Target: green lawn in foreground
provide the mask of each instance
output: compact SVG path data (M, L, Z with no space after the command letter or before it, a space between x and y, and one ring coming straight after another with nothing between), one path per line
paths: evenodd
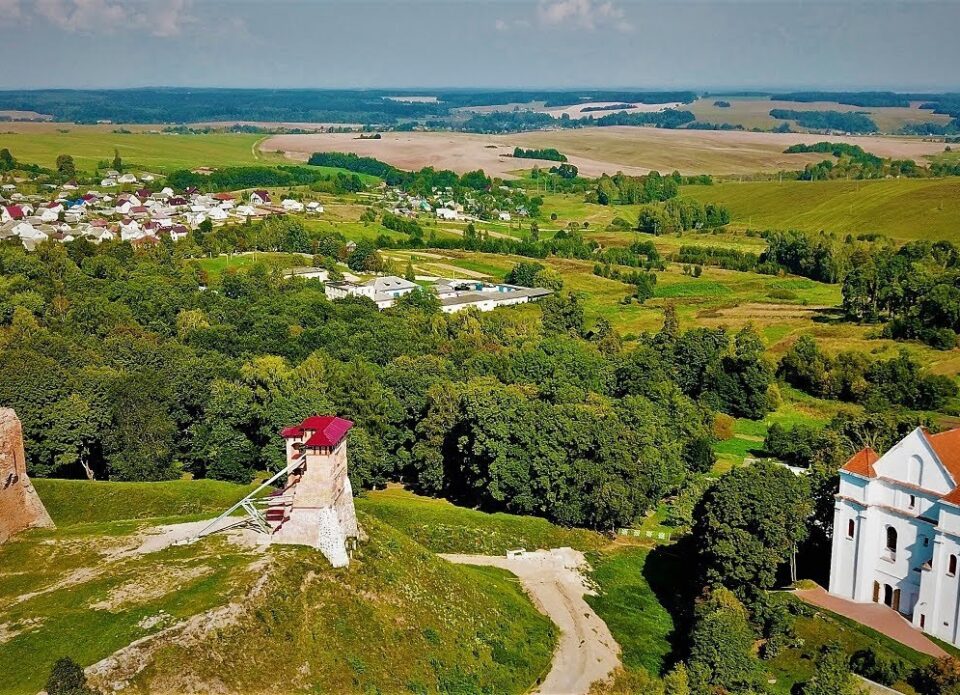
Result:
M776 598L786 602L798 602L802 613L796 619L795 630L801 644L797 648L785 650L771 660L764 662L771 675L776 678L776 683L771 686L772 691L778 695L790 695L795 684L805 682L812 676L819 656L823 647L836 641L849 656L862 649L872 649L884 657L902 660L914 667L929 663L932 659L851 620L822 609L810 607L792 596L781 594Z
M144 524L111 520L152 517L157 524L195 519L198 512L213 513L238 500L250 487L212 481L177 480L165 483L120 483L37 479L38 491L58 525L58 529L29 531L0 547L0 599L5 606L1 623L14 634L0 644L0 693L34 693L41 689L54 660L68 654L86 667L138 639L157 634L179 621L234 603L239 607L205 639L180 639L176 633L159 637L162 646L148 656L149 667L133 674L132 688L140 692L176 690L183 676L193 683L219 683L228 692L270 692L281 682L309 692L526 692L548 670L557 629L533 607L513 575L496 569L456 566L441 560L398 530L360 510L360 521L368 535L348 569L335 570L312 549L275 547L263 553L216 536L141 556L128 552L142 541L133 535ZM517 528L550 534L549 523L518 518ZM418 505L429 511L436 503L409 495L406 508L418 519ZM450 506L449 519L469 519L474 525L484 515Z

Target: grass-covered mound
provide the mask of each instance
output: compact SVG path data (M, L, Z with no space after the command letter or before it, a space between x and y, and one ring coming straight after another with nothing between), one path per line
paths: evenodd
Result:
M487 513L456 506L445 500L423 497L398 488L390 488L386 490L370 492L356 502L359 508L396 528L434 552L447 553L502 554L508 549L523 548L529 550L554 548L566 546L585 551L598 549L607 543L599 533L581 529L568 529L557 526L541 518L500 513Z
M219 514L248 494L254 487L213 480L179 480L163 482L125 483L99 481L44 479L37 478L32 481L47 510L56 524L61 525L206 514Z
M128 692L526 692L548 669L556 637L554 626L532 606L512 576L492 568L474 568L449 564L399 531L361 511L361 522L369 536L348 568L334 571L319 553L303 547L272 547L264 552L235 545L222 536L139 556L129 551L140 544L133 532L145 523L125 520L152 515L169 523L178 511L194 515L221 510L244 494L246 487L195 481L149 484L38 481L41 497L59 523L59 529L27 532L0 548L0 693L33 693L41 689L53 662L66 654L87 667L119 651L119 658L99 684L123 682ZM135 656L121 650L142 637L147 640Z
M255 693L266 692L524 692L547 670L555 639L554 628L525 598L516 583L503 572L452 566L381 522L363 514L362 522L370 537L347 570L332 570L318 553L305 548L272 548L265 586L248 597L234 620L203 639L162 638L148 668L132 677L131 687L148 692L206 691Z

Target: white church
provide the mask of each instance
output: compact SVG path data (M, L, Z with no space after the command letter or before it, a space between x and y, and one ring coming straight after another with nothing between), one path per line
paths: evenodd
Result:
M916 628L960 647L960 580L957 561L960 556L960 428L933 435L919 427L881 456L868 447L855 455L840 469L840 488L836 498L829 592L857 602L886 604L906 617Z

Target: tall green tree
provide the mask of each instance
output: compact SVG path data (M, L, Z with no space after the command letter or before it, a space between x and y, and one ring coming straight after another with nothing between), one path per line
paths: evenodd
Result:
M779 570L787 563L808 534L807 522L813 511L806 478L794 475L789 469L771 463L761 462L754 465L733 470L720 478L703 496L694 515L697 520L693 530L704 580L713 585L723 585L743 596L750 596L758 590L776 586Z

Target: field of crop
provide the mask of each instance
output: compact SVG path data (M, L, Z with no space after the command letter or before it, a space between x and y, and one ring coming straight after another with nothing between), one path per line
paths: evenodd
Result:
M698 99L694 103L683 107L695 114L698 121L717 124L724 123L742 126L746 129L758 128L765 129L775 128L783 122L769 116L770 109L787 109L801 111L824 110L866 112L883 133L894 133L908 123L930 122L943 124L949 122L950 117L917 108L919 104L914 104L910 107L888 107L866 108L829 102L812 102L806 103L775 100L765 97L725 97L720 94ZM729 101L730 107L713 106L716 100Z
M960 177L940 179L911 179L864 181L850 181L844 180L809 182L800 181L728 182L707 186L689 186L683 188L682 195L705 202L721 203L729 208L736 226L755 229L800 229L813 232L825 230L841 234L880 233L899 240L922 239L944 239L960 242Z
M254 147L264 136L253 134L219 134L181 135L150 132L117 133L100 126L84 126L69 124L0 124L0 148L8 148L19 161L53 167L59 154L70 154L73 158L79 170L92 172L100 161L112 161L116 148L126 166L134 170L163 173L171 170L203 166L251 165L264 157ZM32 130L22 126L33 125Z
M666 173L677 170L685 174L709 173L714 174L739 175L802 169L806 163L821 161L824 155L808 154L784 154L785 148L798 143L810 144L825 140L825 136L813 134L736 131L709 131L620 126L534 132L522 134L523 145L527 147L553 147L568 155L606 163L606 171L616 171L618 167L630 174L629 167L645 170L653 169ZM829 141L858 144L868 151L884 157L909 158L923 163L926 156L941 154L945 145L914 138L875 136L830 136Z

